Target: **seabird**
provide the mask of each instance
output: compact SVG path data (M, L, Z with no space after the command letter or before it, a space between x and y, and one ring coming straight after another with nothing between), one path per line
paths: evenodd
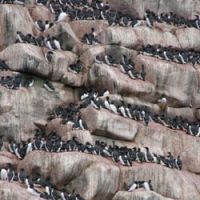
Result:
M8 173L6 169L2 168L0 171L0 176L1 180L8 180Z
M32 151L33 150L32 145L31 139L29 137L28 142L26 152L26 154Z
M53 58L53 51L47 51L49 52L45 53L45 60L49 63L51 63Z
M18 180L22 183L24 183L26 178L27 178L27 174L25 170L23 169L25 168L21 168L19 172L18 173Z
M149 182L145 181L144 181L143 185L145 190L148 191L152 190L151 189L150 184L151 184L151 180L147 181Z
M109 102L109 104L110 110L116 114L118 114L117 108L114 104L113 102Z
M35 189L33 184L31 183L30 183L27 188L27 191L31 194L35 196L40 197L41 193Z
M145 147L146 151L145 155L146 157L146 161L151 162L155 161L154 160L154 159L150 152L148 147Z
M58 18L56 22L60 22L65 20L67 17L67 13L63 11L62 10L58 16Z
M147 24L151 29L153 26L153 20L151 16L150 14L149 16L149 11L146 11L145 14L145 19L147 23Z
M121 104L122 105L118 108L120 112L123 117L128 117L126 113L124 102L122 100Z
M43 85L45 89L46 89L50 92L53 92L55 89L52 83L47 80L43 83L45 84Z
M113 57L110 55L105 55L104 59L105 57L105 62L107 65L111 65L115 62L113 62Z
M141 75L143 81L145 81L146 73L144 67L144 65L141 66L141 71L140 75Z
M175 161L175 165L177 169L181 170L182 168L182 162L180 158L180 156L178 156Z
M105 102L104 100L104 105L106 109L110 110L109 97L110 96L107 96Z
M0 136L0 152L2 150L3 144L3 136Z
M137 184L134 182L130 187L128 190L128 192L132 192L133 191L137 188Z

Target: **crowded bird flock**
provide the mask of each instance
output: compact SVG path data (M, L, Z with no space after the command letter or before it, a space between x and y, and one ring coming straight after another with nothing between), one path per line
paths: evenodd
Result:
M167 167L173 170L181 170L184 165L180 155L174 155L170 152L164 155L154 152L147 146L140 147L134 146L130 147L117 145L114 140L112 146L103 141L97 140L92 145L90 142L82 143L76 136L66 141L61 138L55 131L48 134L37 128L33 138L20 142L13 139L6 140L3 135L0 135L0 151L8 151L17 157L17 159L22 160L33 151L43 151L51 153L72 152L77 152L96 156L100 156L124 167L131 167L136 164L146 163L150 163ZM155 102L161 105L162 109L160 113L156 113L146 106L128 103L123 100L116 100L111 97L111 92L105 88L101 89L92 87L86 87L80 93L79 98L79 103L70 102L67 106L60 105L52 109L47 120L48 121L58 118L62 120L62 124L70 126L73 131L79 130L84 131L89 131L87 123L81 115L81 109L91 107L100 113L102 109L113 115L130 120L134 120L148 128L153 123L157 123L169 129L183 131L189 136L200 137L200 124L198 120L191 121L180 116L173 117L166 114L166 109L168 101L167 97L163 96ZM98 0L89 1L87 0L36 0L35 4L38 6L46 6L55 17L55 21L47 21L38 20L34 22L34 26L42 33L44 33L56 24L60 23L68 18L72 21L91 20L105 20L110 27L120 26L130 28L134 28L139 26L144 22L148 28L153 28L155 23L165 23L172 26L179 26L200 29L200 19L198 15L193 19L187 19L171 12L158 15L147 9L143 20L135 18L130 15L111 9L109 3ZM46 177L36 172L33 174L28 174L24 168L18 169L9 162L5 167L0 166L0 177L2 181L18 182L24 186L31 195L46 199L59 200L83 200L84 198L74 190L68 191L64 185L62 189L53 184L50 177ZM153 57L170 62L174 62L180 64L190 64L194 67L200 63L200 52L190 49L180 49L169 46L165 47L158 45L147 44L136 50L138 54ZM132 58L124 54L122 54L120 59L116 59L113 55L107 53L103 55L96 55L92 64L97 65L106 65L113 69L118 69L119 73L126 75L128 81L133 80L145 83L148 71L143 64L137 68ZM25 43L48 49L45 55L45 60L48 64L52 64L55 51L63 51L62 45L58 37L31 35L18 31L16 34L16 39L15 43ZM6 74L0 77L0 85L9 90L18 90L21 88L29 88L34 87L35 81L35 76L30 74L21 74L9 75ZM138 189L149 191L153 191L152 180L135 180L131 183L125 183L124 191L133 192ZM98 38L95 28L91 28L80 40L85 45L101 45L101 41ZM79 58L77 61L69 66L67 70L72 73L78 75L82 73L85 66ZM55 88L50 80L44 79L42 83L42 87L52 94L55 90ZM0 4L11 4L24 6L24 0L1 0ZM0 59L0 69L3 74L11 69L4 59Z

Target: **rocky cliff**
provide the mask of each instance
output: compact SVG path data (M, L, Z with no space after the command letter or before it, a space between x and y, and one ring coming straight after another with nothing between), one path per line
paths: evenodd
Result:
M43 188L36 186L41 191L36 195L31 193L27 188L27 184L3 178L3 169L9 170L8 163L17 171L23 168L31 177L38 173L45 177L50 177L52 185L60 192L63 188L72 193L81 194L74 199L98 200L200 200L200 131L199 125L200 111L200 88L200 62L189 62L191 56L185 61L162 59L162 56L153 56L146 53L141 50L144 46L151 45L157 48L168 47L180 52L178 55L180 60L184 50L192 51L193 55L200 50L199 30L200 24L198 20L192 21L200 11L200 0L109 0L104 2L115 14L119 12L124 16L131 16L140 22L139 26L124 25L125 17L119 24L109 24L109 20L103 18L104 11L95 17L81 18L81 12L73 17L65 10L56 10L56 4L65 4L72 10L76 8L98 10L95 6L101 5L98 1L92 7L92 1L86 5L80 5L74 1L40 1L26 0L24 1L1 1L0 8L0 134L3 145L0 144L0 179L0 200L8 200L65 199L49 193ZM184 25L177 25L156 21L151 27L144 17L147 10L153 11L156 15L172 12L195 23L197 27ZM33 145L37 138L37 131L42 132L42 139L46 141L52 134L56 134L62 147L54 150L45 143L44 148L37 148ZM134 147L139 148L145 153L145 147L149 148L154 159L151 163L145 156L146 162L141 161L139 156L129 165L127 155L131 156L127 152ZM153 191L140 188L130 192L128 188L136 181L148 181L151 180ZM129 64L134 63L135 77L133 71L124 67L120 60L124 55L129 58ZM85 35L90 33L92 28L96 29L94 39L99 42L89 44L89 35L84 42ZM173 155L175 164L171 165L162 161L162 156L168 156L169 152ZM116 161L114 155L115 145L126 153L118 156ZM100 153L93 148L98 146L97 141L108 146ZM75 136L78 146L71 149L70 142L64 147L63 142L72 141ZM176 165L178 155L182 162L182 169ZM128 112L129 106L134 107L132 117ZM38 21L46 23L43 31ZM116 62L105 60L107 54ZM99 95L105 89L110 92L105 95ZM24 156L18 155L19 150L26 152ZM166 100L164 109L160 99ZM32 141L30 152L26 146ZM82 94L93 95L84 99ZM86 144L86 148L82 151L81 144ZM148 125L144 123L147 116ZM122 112L126 106L126 114ZM8 147L13 147L13 153ZM145 79L141 72L145 72ZM68 199L73 199L69 194ZM60 48L55 41L59 42ZM62 19L60 13L64 14ZM178 119L182 120L180 125Z

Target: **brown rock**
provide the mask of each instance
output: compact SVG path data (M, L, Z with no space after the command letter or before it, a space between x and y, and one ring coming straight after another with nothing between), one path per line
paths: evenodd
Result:
M146 26L139 26L134 28L130 27L131 28L117 27L119 26L113 27L109 27L104 31L101 32L98 37L100 41L104 44L119 44L125 47L132 48L137 48L147 44L156 45L162 44L162 46L170 46L178 48L193 48L197 50L199 50L199 43L193 40L192 38L197 38L199 37L199 33L197 29L191 28L178 28L173 31L174 32L170 31L165 32L160 29L154 28L150 28L145 25ZM186 37L190 32L194 36L192 37ZM126 35L126 37L123 36Z
M113 114L110 112L104 109L102 109L99 111L95 109L91 106L89 106L89 107L81 111L81 115L91 133L97 135L103 136L110 137L114 139L128 140L130 141L134 139L138 131L138 129L137 125L133 120L127 119L117 115Z
M129 184L136 180L152 180L152 185L155 192L167 198L189 200L199 200L199 186L200 181L198 176L185 171L181 171L164 167L160 165L147 163L143 164L133 163L133 167L124 167L99 156L90 155L85 153L70 152L56 153L50 153L39 151L35 151L27 155L24 160L22 160L18 166L18 168L23 167L29 172L37 168L39 172L45 176L50 175L54 184L58 187L64 183L69 190L73 188L86 199L90 200L94 199L101 200L110 200L118 190L125 190L123 187L124 183Z
M141 145L144 147L147 146L151 149L151 152L156 153L167 155L167 152L171 152L175 157L179 155L180 155L183 163L183 167L184 169L193 173L200 173L199 165L200 161L200 157L197 149L199 148L200 142L200 137L196 137L188 135L184 132L170 129L156 123L152 122L151 122L147 128L143 124L139 125L139 129L134 141L136 144Z
M0 115L0 132L4 134L6 137L11 136L18 140L21 139L27 140L30 136L30 132L35 128L34 123L36 120L40 120L47 119L49 111L52 111L52 109L60 104L70 102L74 102L77 98L72 89L66 88L62 84L54 83L55 91L51 92L47 91L43 86L43 81L39 80L35 80L33 87L26 89L22 87L17 90L9 90L4 87L0 86L0 88L2 95L0 99L0 103L2 108L5 106L10 106L12 109L7 112Z
M59 22L52 27L46 31L44 35L56 36L58 37L61 44L61 48L65 50L72 50L72 48L76 45L80 43L79 39L78 38L71 27L67 22Z
M46 21L46 20L50 21L54 21L55 17L46 6L43 6L39 5L41 6L36 6L32 8L29 9L30 14L33 20L34 21L41 20Z
M4 181L0 181L0 194L1 200L33 200L42 200L44 199L33 195L29 193L28 192L25 187L16 182L8 183L10 182Z
M25 34L29 34L28 33L32 34L32 26L33 22L31 17L30 16L27 8L21 6L8 4L0 4L0 25L1 29L0 34L0 50L1 50L9 45L14 43L16 40L16 36L17 36L16 32L19 31L20 31Z
M67 73L69 65L75 62L76 58L76 55L71 52L65 51L55 51L54 50L52 63L48 63L45 59L45 54L48 50L40 47L29 44L15 44L8 47L3 51L0 53L0 57L5 60L11 69L15 71L28 72L57 81L62 79L63 75L65 77L70 73ZM68 84L74 82L70 81L72 82L67 82ZM64 80L65 83L65 78Z
M89 72L89 80L91 84L96 86L96 87L109 89L108 90L113 93L117 93L125 95L125 94L129 94L129 96L133 96L142 97L144 101L148 96L148 100L149 99L154 97L155 93L155 87L153 84L139 80L136 80L130 79L128 75L121 72L120 69L110 67L110 66L103 64L94 64L91 68Z
M165 12L170 13L168 12L173 12L179 15L179 16L183 16L187 18L193 18L195 14L200 13L198 9L200 5L199 1L195 0L194 1L190 0L181 0L181 2L178 0L170 0L166 2L165 0L158 0L150 1L140 0L142 1L136 0L131 0L133 1L127 0L120 1L114 0L108 0L109 4L110 2L111 8L117 9L117 10L122 12L131 14L136 17L143 19L145 11L148 9L158 14ZM187 8L187 9L184 8L188 7Z
M22 165L27 171L31 172L33 168L38 168L41 174L47 175L51 175L52 180L58 187L65 182L66 187L71 189L73 188L79 193L87 200L91 200L95 198L96 200L105 199L110 199L115 193L117 191L119 178L119 170L117 166L111 164L112 162L101 157L97 157L92 155L76 153L49 153L36 151L27 155L24 160L20 162L19 169Z
M199 198L199 193L198 195L199 187L199 176L189 173L185 171L180 171L173 169L171 169L154 164L136 164L130 168L120 167L121 169L120 180L122 180L119 187L122 188L124 182L127 184L131 184L136 180L151 180L152 182L153 190L157 193L167 198L175 199L192 200L198 200Z
M8 163L10 163L14 166L16 166L16 165L18 161L16 157L16 156L11 153L5 151L1 151L0 154L0 167L6 167Z
M181 107L183 106L190 107L192 103L192 100L196 94L197 89L198 85L197 76L196 70L193 68L191 64L185 64L183 65L172 62L169 62L152 57L148 56L141 55L137 55L135 59L135 62L139 64L138 71L142 65L140 64L144 64L146 73L147 73L146 80L151 82L156 88L157 93L164 94L167 98L168 102L168 106L175 107Z
M152 191L136 190L132 192L130 192L120 191L116 193L116 194L113 199L114 200L139 200L137 199L146 200L173 200L170 198L166 198Z
M82 20L78 21L74 21L70 22L69 23L72 29L76 35L79 39L80 41L84 35L85 34L91 32L91 28L94 28L97 35L101 32L105 30L108 26L108 25L107 21L103 20Z

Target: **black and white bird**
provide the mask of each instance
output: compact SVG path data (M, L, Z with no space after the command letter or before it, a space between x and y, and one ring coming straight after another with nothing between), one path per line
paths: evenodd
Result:
M144 180L143 186L146 191L150 191L154 189L153 188L151 184L151 180L147 181L149 182L145 181Z
M46 90L50 92L53 92L55 89L52 83L47 80L46 80L43 85Z
M27 178L27 174L24 168L21 168L19 172L18 173L18 180L22 183L24 183L26 178Z
M3 146L3 136L0 136L0 152L2 150Z
M175 165L177 169L181 170L182 168L182 162L180 158L180 156L178 156L175 160Z
M42 32L44 32L53 26L53 23L48 21L47 19L44 23L42 20L37 20L39 21L35 21L35 23L34 23L37 29L41 31Z
M8 173L6 169L4 168L3 167L0 171L0 179L3 180L8 180Z
M137 190L137 183L135 182L129 187L128 192L131 192L135 190L136 188Z
M60 22L65 20L67 17L68 16L66 12L62 9L61 8L61 12L59 14L56 22Z
M47 51L49 52L45 53L45 60L49 63L51 63L53 59L53 51Z

